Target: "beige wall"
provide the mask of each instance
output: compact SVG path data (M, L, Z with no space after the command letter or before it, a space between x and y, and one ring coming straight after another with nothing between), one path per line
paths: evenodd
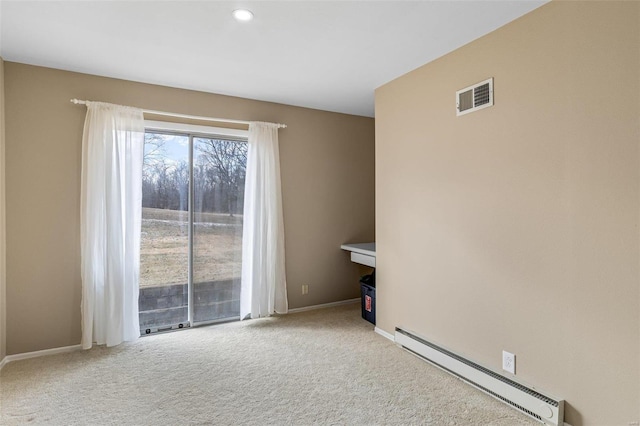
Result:
M4 112L4 61L0 56L0 363L6 355L6 298L5 281L6 277L5 248L5 135Z
M339 249L340 243L371 240L374 236L374 126L373 119L118 80L48 69L6 62L5 66L6 112L7 198L7 352L12 354L77 344L80 340L80 302L81 298L79 232L81 139L86 107L70 104L70 98L97 100L150 109L196 115L287 123L288 127L280 131L280 147L286 241L286 263L290 307L295 308L359 297L357 267L349 261L349 255ZM301 295L301 284L309 284L309 295Z
M639 166L640 118L640 2L552 2L508 25L444 57L383 86L376 91L376 215L378 298L378 326L389 332L400 325L500 372L502 349L517 355L517 378L568 401L566 421L575 425L624 425L640 420ZM490 77L495 79L495 106L456 118L454 92Z

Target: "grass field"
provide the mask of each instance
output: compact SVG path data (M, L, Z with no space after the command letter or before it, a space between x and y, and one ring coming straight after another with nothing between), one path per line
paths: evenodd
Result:
M188 213L181 211L147 208L142 208L141 258L140 273L140 287L147 287L186 283L188 271ZM193 265L194 283L239 278L241 273L242 231L242 216L210 213L199 213L195 215Z

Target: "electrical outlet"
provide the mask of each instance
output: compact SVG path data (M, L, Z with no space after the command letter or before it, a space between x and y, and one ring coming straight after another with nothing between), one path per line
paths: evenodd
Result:
M307 284L303 284L302 287L302 294L304 295L308 294L309 290L309 285Z
M516 360L514 354L504 351L502 353L502 366L503 370L515 375Z

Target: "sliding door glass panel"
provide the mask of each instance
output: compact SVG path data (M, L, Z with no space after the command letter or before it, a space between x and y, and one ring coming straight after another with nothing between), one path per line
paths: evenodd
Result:
M242 229L245 173L247 153L247 143L243 141L198 137L193 138L193 209L194 213L193 242L193 322L203 322L235 318L240 316L240 288L242 245Z
M142 213L139 304L141 332L188 322L188 277L189 253L188 249L189 213L189 137L185 135L176 135L146 132L145 139L142 192Z

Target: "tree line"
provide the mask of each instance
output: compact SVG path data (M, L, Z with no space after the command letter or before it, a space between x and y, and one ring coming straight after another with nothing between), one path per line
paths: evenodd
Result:
M224 213L231 215L241 214L243 210L244 189L247 155L247 143L222 139L194 138L193 173L194 197L194 211L199 212ZM189 177L189 164L187 160L174 161L167 154L167 142L166 135L146 133L142 188L142 207L188 211Z

